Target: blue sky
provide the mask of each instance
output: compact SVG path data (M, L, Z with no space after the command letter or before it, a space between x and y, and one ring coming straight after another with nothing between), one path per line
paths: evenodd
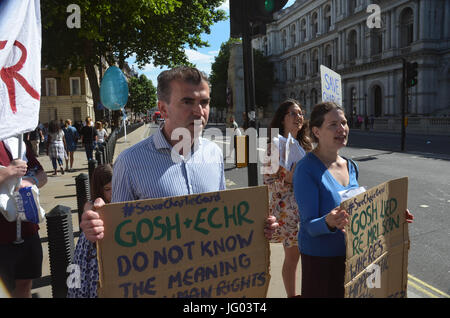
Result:
M211 70L211 66L219 52L221 44L229 39L230 29L229 19L215 24L211 28L211 33L202 35L202 39L208 41L210 45L209 47L200 48L196 50L186 49L186 54L190 62L196 65L197 68L209 75ZM157 83L156 79L159 73L167 68L156 67L151 64L147 64L141 71L135 64L135 68L139 74L144 74L152 80L154 86L156 87ZM220 9L225 10L229 15L229 0L225 0ZM285 7L287 7L293 4L296 0L289 0ZM132 66L135 59L130 58L128 61Z

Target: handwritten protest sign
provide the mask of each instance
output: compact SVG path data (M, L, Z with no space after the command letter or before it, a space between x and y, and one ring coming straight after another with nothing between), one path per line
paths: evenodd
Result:
M321 83L322 101L325 102L329 101L334 102L342 107L342 85L341 76L337 73L323 65L320 66L321 79Z
M386 182L343 202L341 206L350 214L349 223L346 227L346 262L345 285L345 297L353 298L406 297L407 285L407 273L409 241L408 227L405 217L405 211L407 207L408 178L401 178Z
M266 186L256 187L176 197L108 204L99 212L104 222L105 236L98 244L99 274L100 278L99 297L266 297L270 277L268 267L270 256L268 242L264 236L264 224L268 211L268 191Z

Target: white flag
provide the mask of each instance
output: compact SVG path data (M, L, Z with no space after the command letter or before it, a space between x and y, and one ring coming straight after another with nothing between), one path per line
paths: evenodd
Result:
M0 140L34 130L38 124L39 117L41 82L41 33L40 0L1 0L0 5Z

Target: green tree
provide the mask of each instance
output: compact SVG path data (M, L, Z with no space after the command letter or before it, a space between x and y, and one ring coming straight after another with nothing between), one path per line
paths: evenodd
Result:
M234 39L232 38L226 42L222 43L219 53L212 65L210 78L211 86L211 105L219 109L226 109L226 91L228 79L228 67L231 48L233 43L241 43L240 39ZM254 57L255 97L257 106L265 108L268 106L271 100L271 94L274 83L274 78L273 63L258 50L253 50Z
M187 1L173 0L119 0L115 1L93 0L77 0L81 15L81 28L70 28L66 25L71 13L66 12L68 6L75 2L71 0L41 0L42 24L42 64L63 71L69 66L73 70L81 67L85 67L90 83L95 106L100 101L98 80L94 66L100 64L100 57L105 58L110 66L117 63L121 69L127 58L135 54L137 64L142 67L146 64L151 63L156 66L171 66L188 63L184 48L188 47L193 49L209 45L200 38L202 33L210 33L210 26L219 21L225 19L225 12L217 9L224 0L191 0Z
M152 81L147 78L144 74L143 74L138 77L134 77L130 78L129 83L129 96L127 104L127 107L131 109L135 113L144 113L152 108L156 106L157 100L156 93L156 89L153 85Z

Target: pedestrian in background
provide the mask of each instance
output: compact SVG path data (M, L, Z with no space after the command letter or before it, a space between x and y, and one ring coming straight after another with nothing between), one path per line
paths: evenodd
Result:
M77 264L79 267L80 279L80 288L68 288L68 298L97 298L97 287L99 278L97 257L96 244L87 240L85 234L81 233L74 252L73 264ZM112 194L112 185L113 167L109 164L97 166L93 171L91 183L91 198L101 198L106 203L110 203Z
M76 128L72 126L72 122L71 119L66 119L65 124L63 131L65 136L68 156L68 158L66 158L66 171L70 172L73 170L74 156L74 152L76 151L78 139L80 137ZM70 160L70 169L69 166L69 158Z
M85 124L85 125L81 130L80 134L81 138L81 142L82 142L85 148L86 156L88 161L92 159L93 159L93 151L95 147L95 143L97 142L97 132L95 128L92 123L92 121L90 117L86 117Z
M283 243L285 257L282 269L282 275L287 297L296 297L296 272L300 255L298 247L298 240L299 214L297 204L295 200L292 180L295 164L290 171L280 165L277 171L272 174L264 174L263 178L264 184L268 185L269 191L269 214L276 217L279 227L272 236L271 243ZM279 136L271 136L279 139L280 135L287 139L290 134L305 151L309 151L313 148L308 134L307 123L304 117L304 112L301 108L300 103L292 99L288 99L279 106L270 125L270 129L275 128L279 128ZM283 159L276 141L270 138L272 144L268 144L268 156L270 159L270 150L277 151L280 155L279 160ZM268 162L269 166L274 163Z
M302 297L311 298L311 297L344 298L344 285L346 250L344 228L348 223L348 213L339 207L342 201L341 194L351 189L359 188L357 179L358 173L358 167L352 160L344 158L339 155L339 150L346 146L349 133L349 129L343 108L333 102L324 102L316 105L311 113L310 124L310 136L317 146L301 160L297 164L294 174L294 191L300 214L300 227L298 239L300 248L302 269ZM413 216L406 209L405 214L408 223L412 222Z
M25 134L24 135L24 141L29 143L32 149L35 156L39 158L39 145L42 140L43 142L44 137L41 130L39 123L35 130L32 131Z
M61 174L64 174L63 160L67 159L66 146L65 135L59 124L56 120L52 120L49 125L49 130L47 144L47 153L51 160L54 171L53 175L57 175L57 170L58 164L60 168Z
M98 138L97 141L98 144L101 145L107 140L108 136L107 132L103 127L103 126L102 122L98 121L97 121L95 125L95 126L97 133Z

